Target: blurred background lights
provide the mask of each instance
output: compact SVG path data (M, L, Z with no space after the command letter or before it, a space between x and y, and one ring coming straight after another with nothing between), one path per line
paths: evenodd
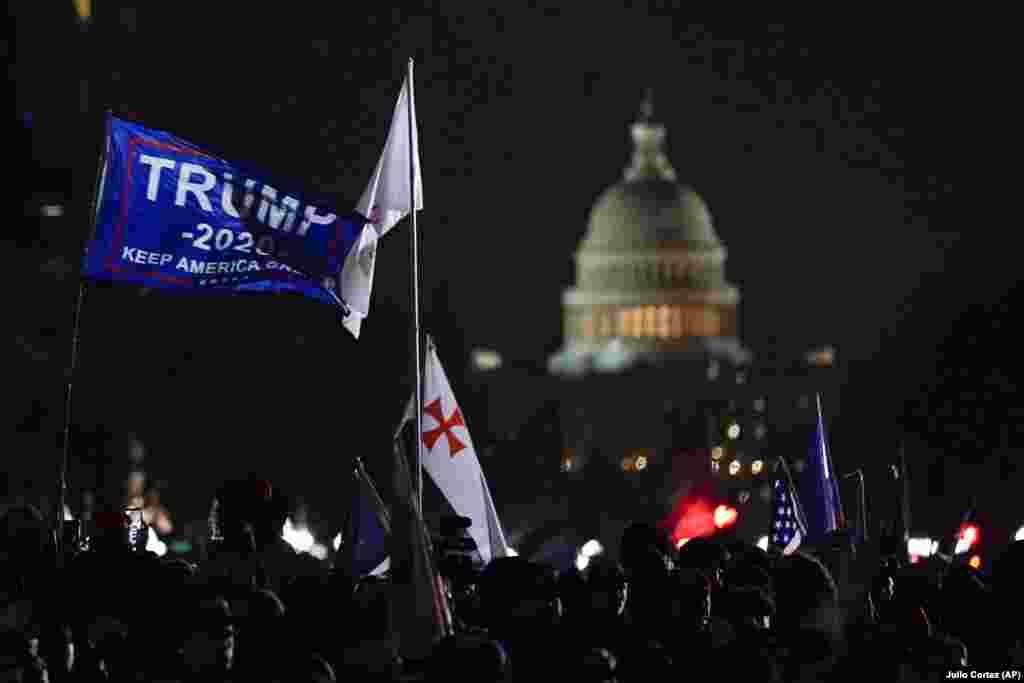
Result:
M734 476L738 474L743 466L739 460L733 460L729 466L729 473Z
M970 558L968 562L969 566L976 570L980 569L982 564L980 556L975 555Z
M1024 541L1024 526L1021 526L1016 532L1014 539L1016 541Z
M714 523L717 528L722 529L735 523L738 514L735 508L723 504L716 507L713 514Z
M767 552L768 548L769 540L769 536L765 535L759 538L756 545L762 550Z
M715 446L711 451L711 456L713 460L718 460L722 458L724 454L724 448L721 446Z
M913 555L917 555L923 557L929 557L936 553L938 549L938 542L928 538L909 538L907 544L908 554Z
M502 365L502 356L496 351L488 349L476 349L472 351L472 362L475 369L485 372L499 369Z
M739 438L740 434L740 428L739 424L734 422L729 425L727 429L727 437L734 440Z
M327 555L327 549L324 545L317 543L313 535L308 528L295 526L291 518L288 516L282 529L282 538L299 553L307 553L320 560L326 559Z
M589 565L591 559L603 553L604 549L601 543L595 539L591 539L584 544L578 552L576 559L576 567L578 571L584 571Z
M152 527L149 527L146 546L146 550L155 553L157 556L162 557L167 553L168 549L167 545L162 541L161 541Z
M751 465L751 472L756 475L761 473L763 469L763 460L754 460Z

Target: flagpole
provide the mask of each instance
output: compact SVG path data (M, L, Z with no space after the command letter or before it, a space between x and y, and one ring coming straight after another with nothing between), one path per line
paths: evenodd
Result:
M416 440L416 488L418 504L422 515L422 495L423 491L422 468L422 395L423 375L422 370L423 360L421 346L420 295L419 240L416 205L416 173L417 151L415 134L416 124L414 113L413 59L409 58L406 81L408 89L408 128L410 157L410 168L411 255L412 269L413 336L415 382Z
M73 317L70 354L65 391L65 401L62 456L60 464L55 521L54 540L58 564L62 563L64 510L66 505L67 488L67 477L69 468L74 379L77 363L82 313L87 291L86 282L80 275L77 299ZM104 129L104 136L98 162L90 211L90 228L89 235L83 249L83 257L88 251L88 241L95 235L100 186L109 143L110 127L110 113L108 109Z

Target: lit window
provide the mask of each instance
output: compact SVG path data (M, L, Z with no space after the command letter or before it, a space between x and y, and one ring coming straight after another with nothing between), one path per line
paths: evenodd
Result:
M683 335L682 315L679 306L674 306L670 308L670 333L672 337L677 338L682 337Z
M656 310L654 306L644 307L644 319L643 336L655 336L656 330Z
M617 318L618 320L617 332L619 336L631 336L630 321L630 313L629 309L618 310Z
M667 338L670 334L670 309L666 306L661 306L658 310L658 336L662 338Z
M582 325L583 337L593 337L595 334L595 329L594 322L592 316L588 314L584 316Z

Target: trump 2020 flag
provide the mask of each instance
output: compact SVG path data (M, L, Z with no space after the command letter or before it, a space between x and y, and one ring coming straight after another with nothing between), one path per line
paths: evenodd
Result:
M344 325L358 340L362 320L368 316L378 238L382 237L410 212L412 199L410 184L411 169L415 171L415 207L418 212L423 209L423 194L411 71L400 91L386 142L377 166L355 210L367 218L373 227L367 226L363 229L359 244L345 262L342 277L342 296L350 306L351 311L344 321Z
M473 520L469 532L476 543L483 563L509 555L509 549L466 424L436 352L436 347L428 336L426 353L423 410L423 466L456 513Z
M91 279L125 282L172 291L192 293L233 292L292 292L346 308L339 296L339 280L343 263L366 223L365 218L356 214L342 217L331 212L323 203L286 188L259 171L223 159L179 137L108 115L107 149L97 200L96 231L85 256L83 275Z
M816 424L810 446L810 452L805 469L801 474L799 486L800 501L806 516L808 544L823 545L829 543L829 535L844 527L844 522L837 478L829 455L819 396L817 400Z
M779 460L779 466L780 472L774 484L773 497L771 544L785 556L797 551L807 534L807 526L785 461Z

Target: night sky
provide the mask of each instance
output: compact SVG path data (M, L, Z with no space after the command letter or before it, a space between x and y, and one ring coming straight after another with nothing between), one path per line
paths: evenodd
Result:
M572 257L597 194L619 179L631 153L628 131L646 87L655 88L655 113L668 127L667 153L680 178L704 197L729 254L727 274L742 290L741 334L753 350L835 345L844 365L843 414L833 416L834 457L844 469L891 457L900 432L920 434L935 450L908 457L981 457L999 443L998 425L1014 421L1017 374L1006 341L1017 279L1008 253L991 253L991 230L953 214L953 175L963 137L963 99L951 95L950 78L964 67L948 20L933 18L927 26L858 20L748 28L691 25L686 11L637 3L632 9L484 8L474 2L469 14L446 14L428 2L417 11L360 7L347 15L309 3L212 9L210 4L144 3L130 10L97 1L91 29L79 31L70 1L62 11L19 4L10 74L16 98L26 218L5 232L7 313L4 408L11 489L51 476L59 453L63 387L80 244L85 232L105 108L325 192L341 212L353 208L379 156L408 57L416 60L416 97L425 198L421 219L425 315L458 394L469 348L486 345L512 358L541 359L561 345L560 291L573 281ZM310 501L319 513L336 519L348 452L382 458L409 389L409 231L406 222L383 240L376 274L373 307L358 345L338 325L330 307L293 299L183 299L121 287L91 288L84 313L74 415L83 428L140 435L172 507L193 509L220 478L238 470L261 469ZM58 220L28 215L46 193L62 196L69 213Z

